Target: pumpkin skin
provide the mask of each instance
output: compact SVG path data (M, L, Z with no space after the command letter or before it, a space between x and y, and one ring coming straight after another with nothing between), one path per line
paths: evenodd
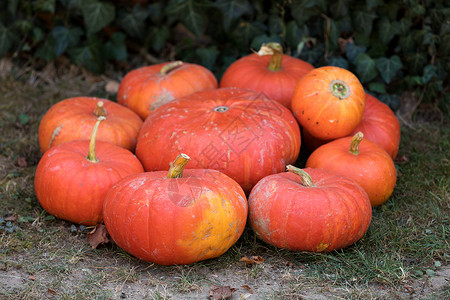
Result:
M352 133L362 120L366 102L365 93L363 87L356 76L348 70L332 66L328 66L315 69L311 71L298 81L292 97L292 111L302 127L306 129L312 136L324 140L330 140L346 136Z
M295 162L299 153L301 140L298 124L290 111L277 102L261 96L257 93L248 90L224 88L215 90L198 92L182 98L177 99L161 107L148 116L143 125L139 135L136 150L136 154L144 166L145 171L167 170L171 159L180 152L189 153L192 158L188 168L197 169L215 169L227 175L239 183L246 192L250 192L251 188L262 178L270 174L277 173L283 170L287 164Z
M182 178L167 178L167 171L148 172L129 176L120 181L108 192L104 205L104 221L109 233L117 245L129 253L143 260L163 265L188 264L220 256L228 250L240 237L244 229L246 223L248 208L244 192L238 184L227 176L215 170L201 169L186 169Z
M394 159L395 159L398 153L400 141L401 133L400 123L393 112L389 107L389 106L369 94L366 94L366 108L361 122L352 133L352 136L360 131L364 134L364 138L378 144Z
M323 169L304 168L304 170L310 177L314 186L305 186L301 176L290 172L279 173L265 177L255 185L250 194L248 202L249 208L249 224L259 239L277 247L297 251L325 252L346 247L358 241L367 230L371 222L372 210L368 197L364 190L351 179Z
M292 95L298 80L314 68L312 65L300 59L284 54L282 52L265 55L260 55L255 53L242 57L231 64L224 73L220 81L220 87L236 87L249 89L263 93L270 98L280 103L290 109Z
M142 165L136 157L128 150L107 142L96 141L95 154L97 161L91 161L87 158L90 144L90 140L74 140L53 147L46 151L38 164L35 175L35 189L36 195L41 205L48 213L57 217L74 223L86 225L95 225L101 222L103 218L102 209L104 200L109 189L122 178L131 174L144 172Z
M394 189L397 177L394 163L390 155L377 144L363 138L361 131L353 137L345 137L330 142L316 149L309 157L306 163L306 167L317 168L323 168L351 178L364 188L369 197L372 206L378 206L387 201Z
M99 129L99 136L98 140L112 143L129 150L134 151L136 145L138 133L143 122L139 116L129 109L110 100L93 97L75 97L63 100L53 105L44 115L39 125L38 136L40 148L43 153L51 147L71 140L84 139L89 140L91 135L92 129L97 120L98 116L105 114L107 118ZM99 102L102 103L104 110L97 107Z
M125 75L119 86L117 97L117 102L135 111L143 120L153 111L160 106L177 98L183 97L198 91L214 89L218 87L218 83L213 73L201 65L186 63L179 61L169 62L143 67L133 70Z

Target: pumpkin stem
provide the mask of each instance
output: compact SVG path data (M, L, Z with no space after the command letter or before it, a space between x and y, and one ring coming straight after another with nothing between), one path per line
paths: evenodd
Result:
M180 153L172 163L170 163L170 167L168 173L167 178L180 178L183 176L183 172L185 165L189 162L190 158L189 156L183 153Z
M364 136L362 132L357 132L353 137L351 141L349 152L355 155L358 155L359 153L359 147L360 143L363 139Z
M175 61L170 63L169 63L163 66L160 71L159 74L161 75L165 75L171 71L182 65L184 63L181 61Z
M349 97L351 92L349 87L348 84L343 81L339 80L333 80L330 85L330 91L332 94L334 96L342 100Z
M280 44L275 42L270 42L272 43L263 44L257 54L261 56L266 55L271 55L271 58L268 67L269 70L273 71L277 71L281 70L283 54L283 50L281 45Z
M286 170L295 174L301 177L302 181L302 185L306 187L314 187L314 184L311 177L310 177L308 173L303 170L292 165L288 165L287 167L286 165Z
M103 116L101 117L106 117L107 113L106 109L104 107L104 102L102 101L98 101L93 113L94 115L98 117Z
M96 157L96 152L95 154L96 146L96 139L98 128L101 122L102 121L106 119L104 116L99 116L97 121L94 126L91 137L89 145L88 155L87 159L90 161L95 163L99 161L98 160Z

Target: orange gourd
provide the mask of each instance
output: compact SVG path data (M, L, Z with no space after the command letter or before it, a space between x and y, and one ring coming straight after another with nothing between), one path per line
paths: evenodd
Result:
M174 62L167 62L139 68L132 71L126 74L120 83L117 98L118 102L134 111L143 119L160 106L173 100L193 93L198 91L214 89L219 85L213 73L201 65L186 63L179 61Z
M288 172L280 173L268 176L262 179L251 191L248 202L249 208L249 223L258 238L274 246L291 250L319 252L343 248L355 243L364 235L370 225L372 210L367 194L360 186L350 179L327 170L321 169L306 168L302 170L292 166L288 166Z
M109 192L104 203L104 221L109 233L117 245L133 255L143 260L163 265L188 264L220 256L228 250L240 237L245 227L248 209L246 198L242 189L237 183L227 176L217 171L208 169L183 169L189 159L188 155L182 154L171 165L169 171L160 171L143 173L129 176L118 182Z
M362 119L366 102L364 89L357 77L349 71L338 67L328 66L315 69L306 74L296 85L292 98L292 111L302 127L306 129L311 135L319 139L325 140L329 140L347 136L358 126Z
M323 168L351 178L364 188L368 195L371 203L374 207L380 205L387 201L394 189L397 177L394 163L390 155L377 144L363 138L363 134L359 132L354 136L337 139L319 147L310 155L306 163L306 167L317 168Z

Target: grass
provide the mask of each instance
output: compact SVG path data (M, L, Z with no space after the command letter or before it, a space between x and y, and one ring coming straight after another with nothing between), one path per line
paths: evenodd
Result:
M139 299L169 299L207 297L210 286L229 285L237 289L235 294L256 296L260 299L297 299L322 295L329 297L349 299L372 298L416 298L437 299L450 296L449 286L433 290L430 282L448 267L450 258L450 203L449 192L450 164L448 153L450 146L450 131L448 123L416 122L413 128L403 128L399 156L407 157L407 162L397 162L398 180L393 195L383 206L374 208L372 222L367 233L360 241L345 249L328 253L289 252L263 243L247 228L239 241L221 257L187 266L164 267L142 262L112 244L92 250L86 242L87 230L73 229L72 224L49 216L39 205L33 189L34 171L41 155L37 141L37 131L40 118L51 105L65 98L84 95L113 98L103 91L103 81L76 71L36 72L30 69L13 70L0 77L0 214L0 218L16 217L9 230L0 228L0 298L5 299L117 299L123 297ZM265 260L263 264L246 267L239 261L242 256L261 255ZM5 220L0 225L6 228Z

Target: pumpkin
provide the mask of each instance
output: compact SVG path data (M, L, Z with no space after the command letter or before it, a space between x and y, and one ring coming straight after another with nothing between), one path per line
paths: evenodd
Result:
M102 209L104 200L108 190L120 179L128 175L143 172L143 167L136 157L128 150L107 142L95 141L99 124L105 117L101 116L94 126L92 133L91 140L74 140L53 147L46 151L38 164L35 175L35 189L36 195L41 205L48 213L57 217L74 223L86 225L94 225L100 223L103 219Z
M390 107L369 94L366 94L366 106L362 121L351 134L353 135L360 131L364 134L364 138L378 144L394 159L395 159L398 153L401 133L400 123L393 112Z
M352 137L345 137L330 142L316 149L309 157L306 163L306 167L317 168L323 168L351 178L364 188L368 195L372 206L377 206L382 204L387 201L394 189L397 177L394 163L390 155L377 144L363 138L363 134L359 132Z
M281 45L277 43L264 44L258 52L242 57L231 64L225 71L220 81L220 87L236 87L249 89L263 93L270 98L280 103L290 109L292 95L295 87L299 79L314 68L312 65L300 59L284 54Z
M365 107L365 93L363 87L357 77L349 71L338 67L331 66L327 66L312 70L302 78L300 79L295 88L292 98L292 111L302 127L306 129L311 135L319 139L328 140L339 138L349 135L358 125L362 119Z
M104 223L110 235L117 245L129 253L143 260L163 265L188 264L220 256L228 250L240 237L245 227L248 210L246 198L242 189L237 183L227 176L215 170L201 169L183 169L190 157L183 154L175 159L168 171L159 171L136 174L123 179L111 188L106 197L104 204Z
M174 61L142 67L134 70L126 74L120 83L117 96L117 102L136 112L143 120L153 111L160 106L175 99L191 94L198 91L213 89L217 88L218 84L217 80L212 72L200 65L187 63L180 61Z
M348 246L359 240L367 230L370 224L372 213L372 209L366 192L351 179L323 169L306 168L302 170L291 165L287 167L288 172L274 174L266 177L257 183L250 193L248 202L249 210L249 223L258 238L265 242L280 248L291 250L319 252L343 248Z
M44 115L40 123L38 133L38 137L40 148L43 153L51 147L71 140L84 139L89 140L91 135L92 128L96 122L99 116L108 116L99 130L99 140L111 143L127 149L133 152L136 145L138 133L143 122L139 116L129 109L110 100L93 97L75 97L63 100L53 105Z
M364 134L364 138L376 143L382 147L394 160L397 155L399 147L401 130L399 122L392 110L385 104L369 94L366 93L366 105L363 117L360 123L350 135L353 136L359 131ZM304 128L302 128L302 133L303 143L307 149L311 152L318 148L318 147L331 141L332 140L322 140L317 138L312 135Z
M227 175L236 181L248 192L262 178L270 174L277 173L283 170L287 164L295 162L300 150L300 134L299 127L291 112L279 103L252 91L234 88L223 88L214 90L198 92L182 98L177 99L161 107L148 116L141 129L138 139L136 150L136 155L143 164L146 171L166 170L172 158L180 152L189 153L192 159L189 168L198 169L215 169Z

